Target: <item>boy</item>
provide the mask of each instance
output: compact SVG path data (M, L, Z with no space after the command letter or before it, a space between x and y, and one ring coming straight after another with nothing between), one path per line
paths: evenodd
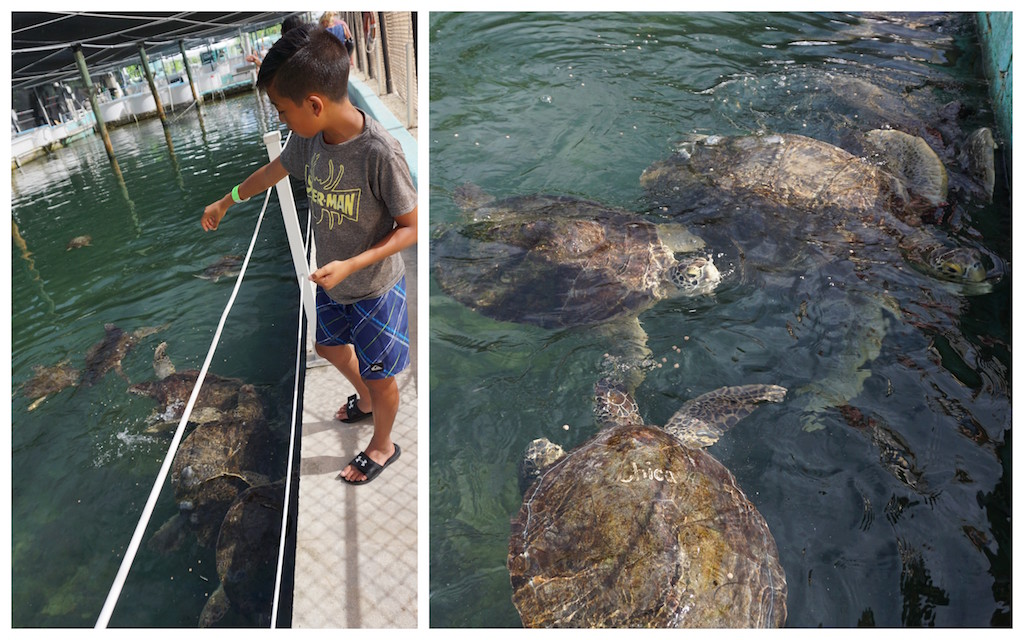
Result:
M270 49L260 68L256 87L266 92L280 118L295 134L279 157L256 171L224 197L206 207L200 223L206 232L217 228L228 207L266 190L289 174L304 177L313 220L317 259L321 266L310 277L317 285L317 353L332 363L354 385L356 392L335 416L346 423L373 417L374 432L369 445L342 470L339 478L350 484L367 484L400 456L400 449L390 438L400 398L394 376L408 365L409 353L404 267L399 251L416 243L417 195L399 143L347 99L349 56L343 44L325 29L301 27L290 30Z

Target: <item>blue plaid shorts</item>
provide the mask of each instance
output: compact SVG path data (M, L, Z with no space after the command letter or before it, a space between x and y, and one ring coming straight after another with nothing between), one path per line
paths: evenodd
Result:
M341 304L331 299L322 288L317 288L317 328L316 343L327 346L353 344L358 358L361 377L365 379L381 379L394 376L409 365L408 313L406 299L406 284L404 276L395 286L380 297L363 300L350 304Z

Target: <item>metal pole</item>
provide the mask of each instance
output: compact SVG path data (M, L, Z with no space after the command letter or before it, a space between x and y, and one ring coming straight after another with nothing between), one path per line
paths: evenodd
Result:
M381 50L383 58L384 74L386 81L386 92L391 94L394 90L392 74L390 66L389 49L387 34L384 21L384 12L378 12L378 26L380 37Z
M413 94L415 75L415 65L413 57L413 45L410 41L406 46L406 96L407 118L407 127L414 128L413 114L414 94Z
M96 122L96 126L99 131L105 147L108 156L116 175L123 185L123 176L117 162L109 136L99 108L97 97L92 83L80 44L73 45L73 50L78 68L85 88L89 96L91 106Z

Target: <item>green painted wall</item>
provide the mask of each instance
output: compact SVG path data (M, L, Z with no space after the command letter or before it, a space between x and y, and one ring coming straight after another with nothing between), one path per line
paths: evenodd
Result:
M1012 12L981 12L977 14L980 38L985 60L985 72L990 81L990 91L997 117L1000 136L1012 143Z

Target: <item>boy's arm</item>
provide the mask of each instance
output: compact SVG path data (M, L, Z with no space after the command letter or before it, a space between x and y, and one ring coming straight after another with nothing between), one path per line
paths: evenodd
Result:
M238 192L240 199L245 200L254 195L262 193L273 186L289 174L278 157L254 172L238 186ZM205 231L216 230L229 207L235 204L230 192L222 198L206 207L201 218L201 225Z
M417 218L418 206L410 212L394 218L396 227L377 243L365 251L345 260L337 260L321 267L312 273L310 278L313 282L327 290L331 289L353 273L417 243Z

